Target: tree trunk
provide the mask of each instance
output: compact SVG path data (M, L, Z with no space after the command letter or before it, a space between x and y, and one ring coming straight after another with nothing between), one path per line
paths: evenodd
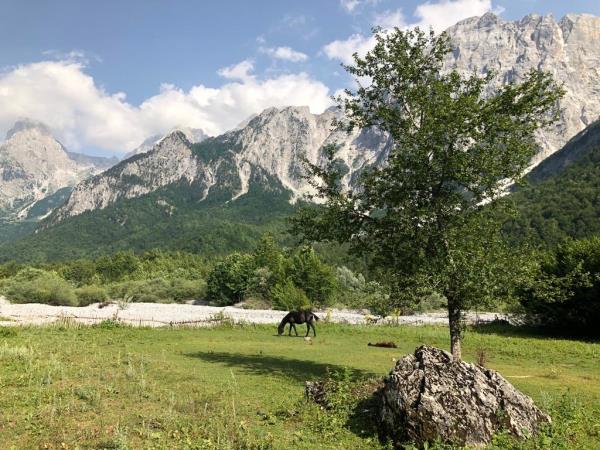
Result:
M461 343L462 321L462 313L460 308L452 301L448 299L449 326L450 336L451 352L454 358L458 360L462 360L461 349Z

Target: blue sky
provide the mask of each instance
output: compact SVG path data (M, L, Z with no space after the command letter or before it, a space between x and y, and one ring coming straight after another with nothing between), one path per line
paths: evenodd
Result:
M233 126L255 110L274 104L307 103L315 113L326 107L329 96L349 82L339 65L349 54L349 49L367 43L370 29L374 24L410 26L416 24L444 27L458 19L493 10L507 20L517 19L529 13L552 14L558 18L568 12L600 15L600 3L596 0L547 1L527 0L419 0L305 0L301 1L265 0L242 1L122 0L85 1L65 0L0 0L0 100L11 106L0 113L0 133L4 133L17 118L29 116L49 123L63 141L73 149L120 153L128 150L147 135L165 131L177 125L198 126L215 135Z

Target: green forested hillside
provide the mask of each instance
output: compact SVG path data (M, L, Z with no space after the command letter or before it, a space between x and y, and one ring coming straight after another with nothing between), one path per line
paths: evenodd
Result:
M519 213L518 217L507 224L506 231L511 240L517 242L527 242L548 247L552 247L568 237L583 238L600 234L600 122L597 122L572 139L562 150L546 160L528 175L528 184L515 190L510 196Z
M234 201L224 204L215 200L200 201L200 190L186 183L182 183L164 188L143 197L121 201L105 209L88 212L42 229L23 238L0 244L0 260L35 261L58 260L92 257L121 250L132 250L137 251L155 248L184 250L204 253L208 255L223 254L236 250L248 250L254 246L261 235L268 231L276 233L284 228L284 218L291 214L294 208L289 202L289 195L281 189L268 189L254 183L247 194Z

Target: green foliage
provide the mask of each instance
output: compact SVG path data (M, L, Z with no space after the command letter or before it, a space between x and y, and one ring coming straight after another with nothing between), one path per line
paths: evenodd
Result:
M280 236L284 230L284 219L294 211L295 207L289 203L289 193L272 179L268 188L252 183L248 193L234 201L226 203L233 194L230 190L219 193L211 191L211 196L203 200L204 187L185 182L173 184L141 197L119 201L103 209L87 212L52 225L46 222L33 233L0 242L0 262L12 260L38 263L50 261L95 258L120 251L137 253L153 249L176 250L212 256L222 256L234 251L249 251L254 248L262 235L268 232ZM217 201L217 194L221 196L221 201Z
M4 281L1 286L2 292L10 302L19 303L44 303L54 305L76 306L78 304L76 295L72 286L55 272L50 272L34 268L25 268L20 271L14 276Z
M288 275L297 287L304 291L313 304L320 307L328 304L336 288L336 280L333 268L324 264L315 252L312 247L304 246L297 250L293 255L289 264Z
M504 228L507 238L513 243L518 244L529 243L547 248L555 247L567 238L581 239L600 234L600 121L589 127L573 139L561 150L540 164L528 177L528 184L517 189L510 196L510 200L520 213L515 217L508 220Z
M220 262L216 264L207 279L207 299L218 306L226 306L241 301L248 287L250 279L253 273L253 260L252 256L237 253L233 253Z
M206 283L202 280L188 280L175 278L171 279L154 278L146 280L130 280L112 284L108 286L109 297L113 299L129 299L133 302L145 302L149 303L170 302L183 302L189 300L203 298L206 293Z
M106 289L99 286L85 286L75 289L75 294L77 298L78 302L78 306L86 306L95 303L99 303L104 302L108 300L108 295Z
M77 286L82 286L92 284L100 279L100 274L98 271L96 263L90 260L75 260L77 261L68 262L60 266L59 267L58 271L63 278L71 282Z
M371 281L367 282L365 278L362 274L354 274L351 270L344 266L337 268L336 274L338 286L335 298L335 303L356 309L369 309L372 313L385 316L391 313L389 295L386 291L385 287L376 281Z
M312 306L310 301L306 294L302 289L297 287L292 280L288 279L283 282L276 284L271 291L271 295L273 302L273 306L277 309L288 311L304 311L311 310Z
M521 302L531 322L571 333L584 334L599 336L600 310L600 236L585 240L568 241L543 256L535 273L523 286L521 292Z
M453 353L460 358L460 324L463 310L490 299L500 285L495 275L498 271L491 250L497 247L498 225L486 210L493 209L506 181L519 181L536 151L535 131L559 119L557 101L564 91L554 83L549 72L531 71L520 84L507 83L490 95L495 74L461 76L456 70L443 70L444 57L452 50L448 35L425 34L418 29L404 31L398 29L388 33L375 33L375 47L362 58L355 54L355 64L345 68L353 76L372 80L371 84L358 83L357 92L349 90L338 101L348 117L339 127L345 129L376 127L388 133L394 141L385 164L367 169L359 180L359 189L345 191L340 180L343 172L337 161L335 145L324 148L325 166L307 164L312 182L326 207L305 208L293 221L293 230L309 241L322 240L349 242L354 252L371 255L371 263L386 270L385 280L393 285L392 304L403 307L433 290L442 294L448 301Z
M95 264L96 270L103 279L109 282L118 281L125 278L136 271L139 265L139 261L132 251L126 252L118 252L110 256L103 256L97 259Z
M287 304L293 309L327 305L336 289L336 280L333 268L323 263L311 247L302 247L294 251L285 253L276 246L272 236L265 234L252 254L234 253L215 264L207 279L207 299L218 306L230 305L241 301L248 297L257 297L273 303L276 307L285 309ZM294 297L289 299L283 297L288 294Z
M209 265L204 257L184 252L165 252L158 250L152 250L137 256L131 252L118 252L113 255L106 255L94 260L82 259L60 263L41 264L37 267L19 265L13 262L0 265L0 279L5 287L12 286L10 293L19 289L18 301L46 301L43 296L37 294L30 300L25 299L31 292L23 292L24 287L17 287L25 278L31 278L26 281L30 284L40 283L40 277L45 284L50 273L55 287L55 295L62 288L70 304L83 306L93 303L128 298L133 301L160 302L181 302L205 297L206 285L205 279ZM78 301L72 302L73 295Z

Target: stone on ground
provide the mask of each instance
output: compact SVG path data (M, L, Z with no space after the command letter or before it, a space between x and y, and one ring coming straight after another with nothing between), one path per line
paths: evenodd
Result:
M496 432L504 430L519 438L531 436L538 431L541 424L550 422L550 417L538 409L530 398L517 390L497 372L480 366L453 359L450 353L428 346L423 346L416 349L414 353L399 360L384 382L384 387L379 391L380 401L380 419L383 434L397 443L410 441L420 445L437 440L463 446L482 447L489 443Z

